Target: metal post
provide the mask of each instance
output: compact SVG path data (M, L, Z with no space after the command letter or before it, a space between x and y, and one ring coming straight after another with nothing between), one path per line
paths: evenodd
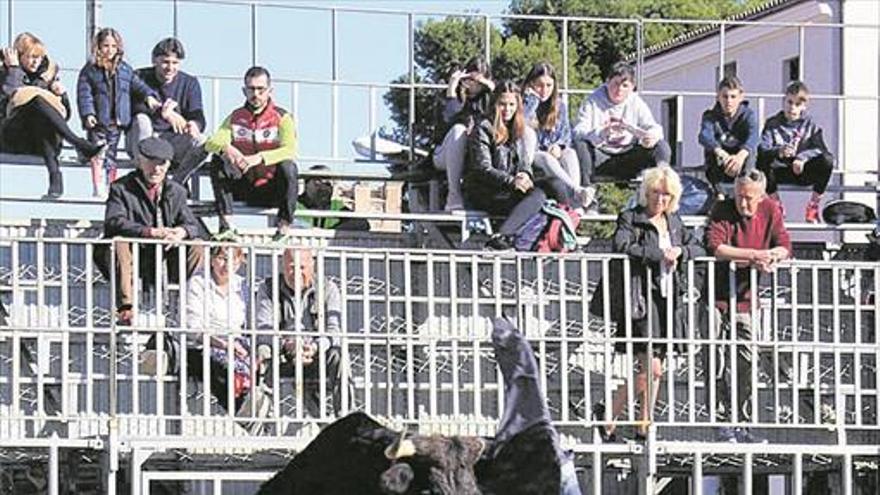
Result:
M416 107L415 86L415 67L414 54L415 32L414 15L410 12L407 17L408 27L408 81L409 101L408 124L408 133L410 150L411 156L415 157L415 143L414 128Z
M92 39L97 32L100 24L100 20L101 0L86 0L86 53L90 53L91 49ZM10 10L11 8L11 1L10 3Z
M852 475L853 467L853 463L852 454L846 452L843 456L843 461L841 465L842 473L842 487L844 495L853 495L853 479Z
M800 453L795 453L793 457L792 493L797 494L803 494L803 455Z
M720 45L719 52L719 57L718 80L719 82L723 79L725 74L724 69L725 62L726 24L722 22L720 28L719 39Z
M805 54L805 28L802 24L798 29L798 80L802 81L804 80Z
M58 473L60 464L58 459L59 455L58 438L57 433L53 432L51 437L52 441L49 447L48 472L48 495L59 495L59 486Z
M638 22L636 26L636 42L637 46L636 69L636 85L639 92L645 90L642 86L643 80L643 72L642 68L643 62L644 40L644 25L642 19L638 19Z
M257 65L257 3L250 3L250 24L251 46L251 65L253 66Z
M368 127L370 134L370 160L377 160L376 150L377 128L376 106L377 100L377 91L375 86L370 86L369 91Z
M703 470L702 453L694 453L694 459L692 477L692 482L691 493L694 495L703 495Z
M743 489L742 493L745 495L753 495L753 452L747 452L744 454L743 471Z
M14 26L13 18L14 14L14 0L8 0L7 5L7 46L13 46L14 36L13 34Z
M568 93L569 85L568 56L569 58L567 39L568 41L568 19L564 18L562 22L562 32L561 36L562 54L562 80L563 98L568 106Z
M177 38L179 37L179 0L172 0L172 32L174 37Z
M331 10L331 74L333 83L331 90L331 157L338 157L338 86L337 84L339 76L338 59L338 28L337 19L338 17L336 8Z
M490 63L491 57L491 25L490 18L487 14L484 18L484 56L487 63Z

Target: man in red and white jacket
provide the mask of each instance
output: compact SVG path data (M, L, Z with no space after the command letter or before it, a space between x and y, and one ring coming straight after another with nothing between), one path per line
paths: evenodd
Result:
M275 105L272 96L271 77L267 69L255 65L245 72L243 92L246 99L245 105L233 111L216 132L205 144L205 150L216 155L211 167L212 184L219 213L221 231L231 230L232 200L243 200L253 206L279 206L276 239L281 239L289 233L298 195L298 173L295 159L297 148L297 137L295 124L289 112Z

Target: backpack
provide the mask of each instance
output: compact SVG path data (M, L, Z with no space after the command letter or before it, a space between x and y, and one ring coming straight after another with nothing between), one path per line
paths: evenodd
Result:
M827 203L822 212L822 217L827 224L838 225L845 223L868 223L876 221L876 214L872 208L864 204L852 201L840 200L835 200Z
M533 214L516 232L514 242L514 248L518 251L545 252L568 252L574 250L576 246L576 230L580 218L579 214L566 205L559 205L553 200L546 200L539 211Z
M709 210L712 204L714 197L711 187L705 182L699 179L685 175L680 176L682 190L679 202L679 214L684 215L705 215Z

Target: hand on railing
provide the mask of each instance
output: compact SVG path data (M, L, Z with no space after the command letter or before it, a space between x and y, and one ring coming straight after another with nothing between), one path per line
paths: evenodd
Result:
M314 361L317 354L318 346L315 341L303 341L299 338L285 338L282 343L282 349L286 359L290 362L294 362L296 357L298 342L301 348L302 362L303 365L311 365Z

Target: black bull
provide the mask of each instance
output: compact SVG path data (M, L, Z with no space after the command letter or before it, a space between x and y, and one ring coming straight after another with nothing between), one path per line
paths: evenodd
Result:
M441 495L516 494L560 494L562 455L559 448L557 434L551 424L544 397L539 388L536 361L529 345L507 320L497 319L493 336L493 347L505 381L506 400L504 412L495 439L481 439L476 437L412 436L404 448L400 432L384 427L364 413L352 413L328 426L280 472L262 486L259 495L344 495L433 494ZM576 489L565 493L580 493Z

